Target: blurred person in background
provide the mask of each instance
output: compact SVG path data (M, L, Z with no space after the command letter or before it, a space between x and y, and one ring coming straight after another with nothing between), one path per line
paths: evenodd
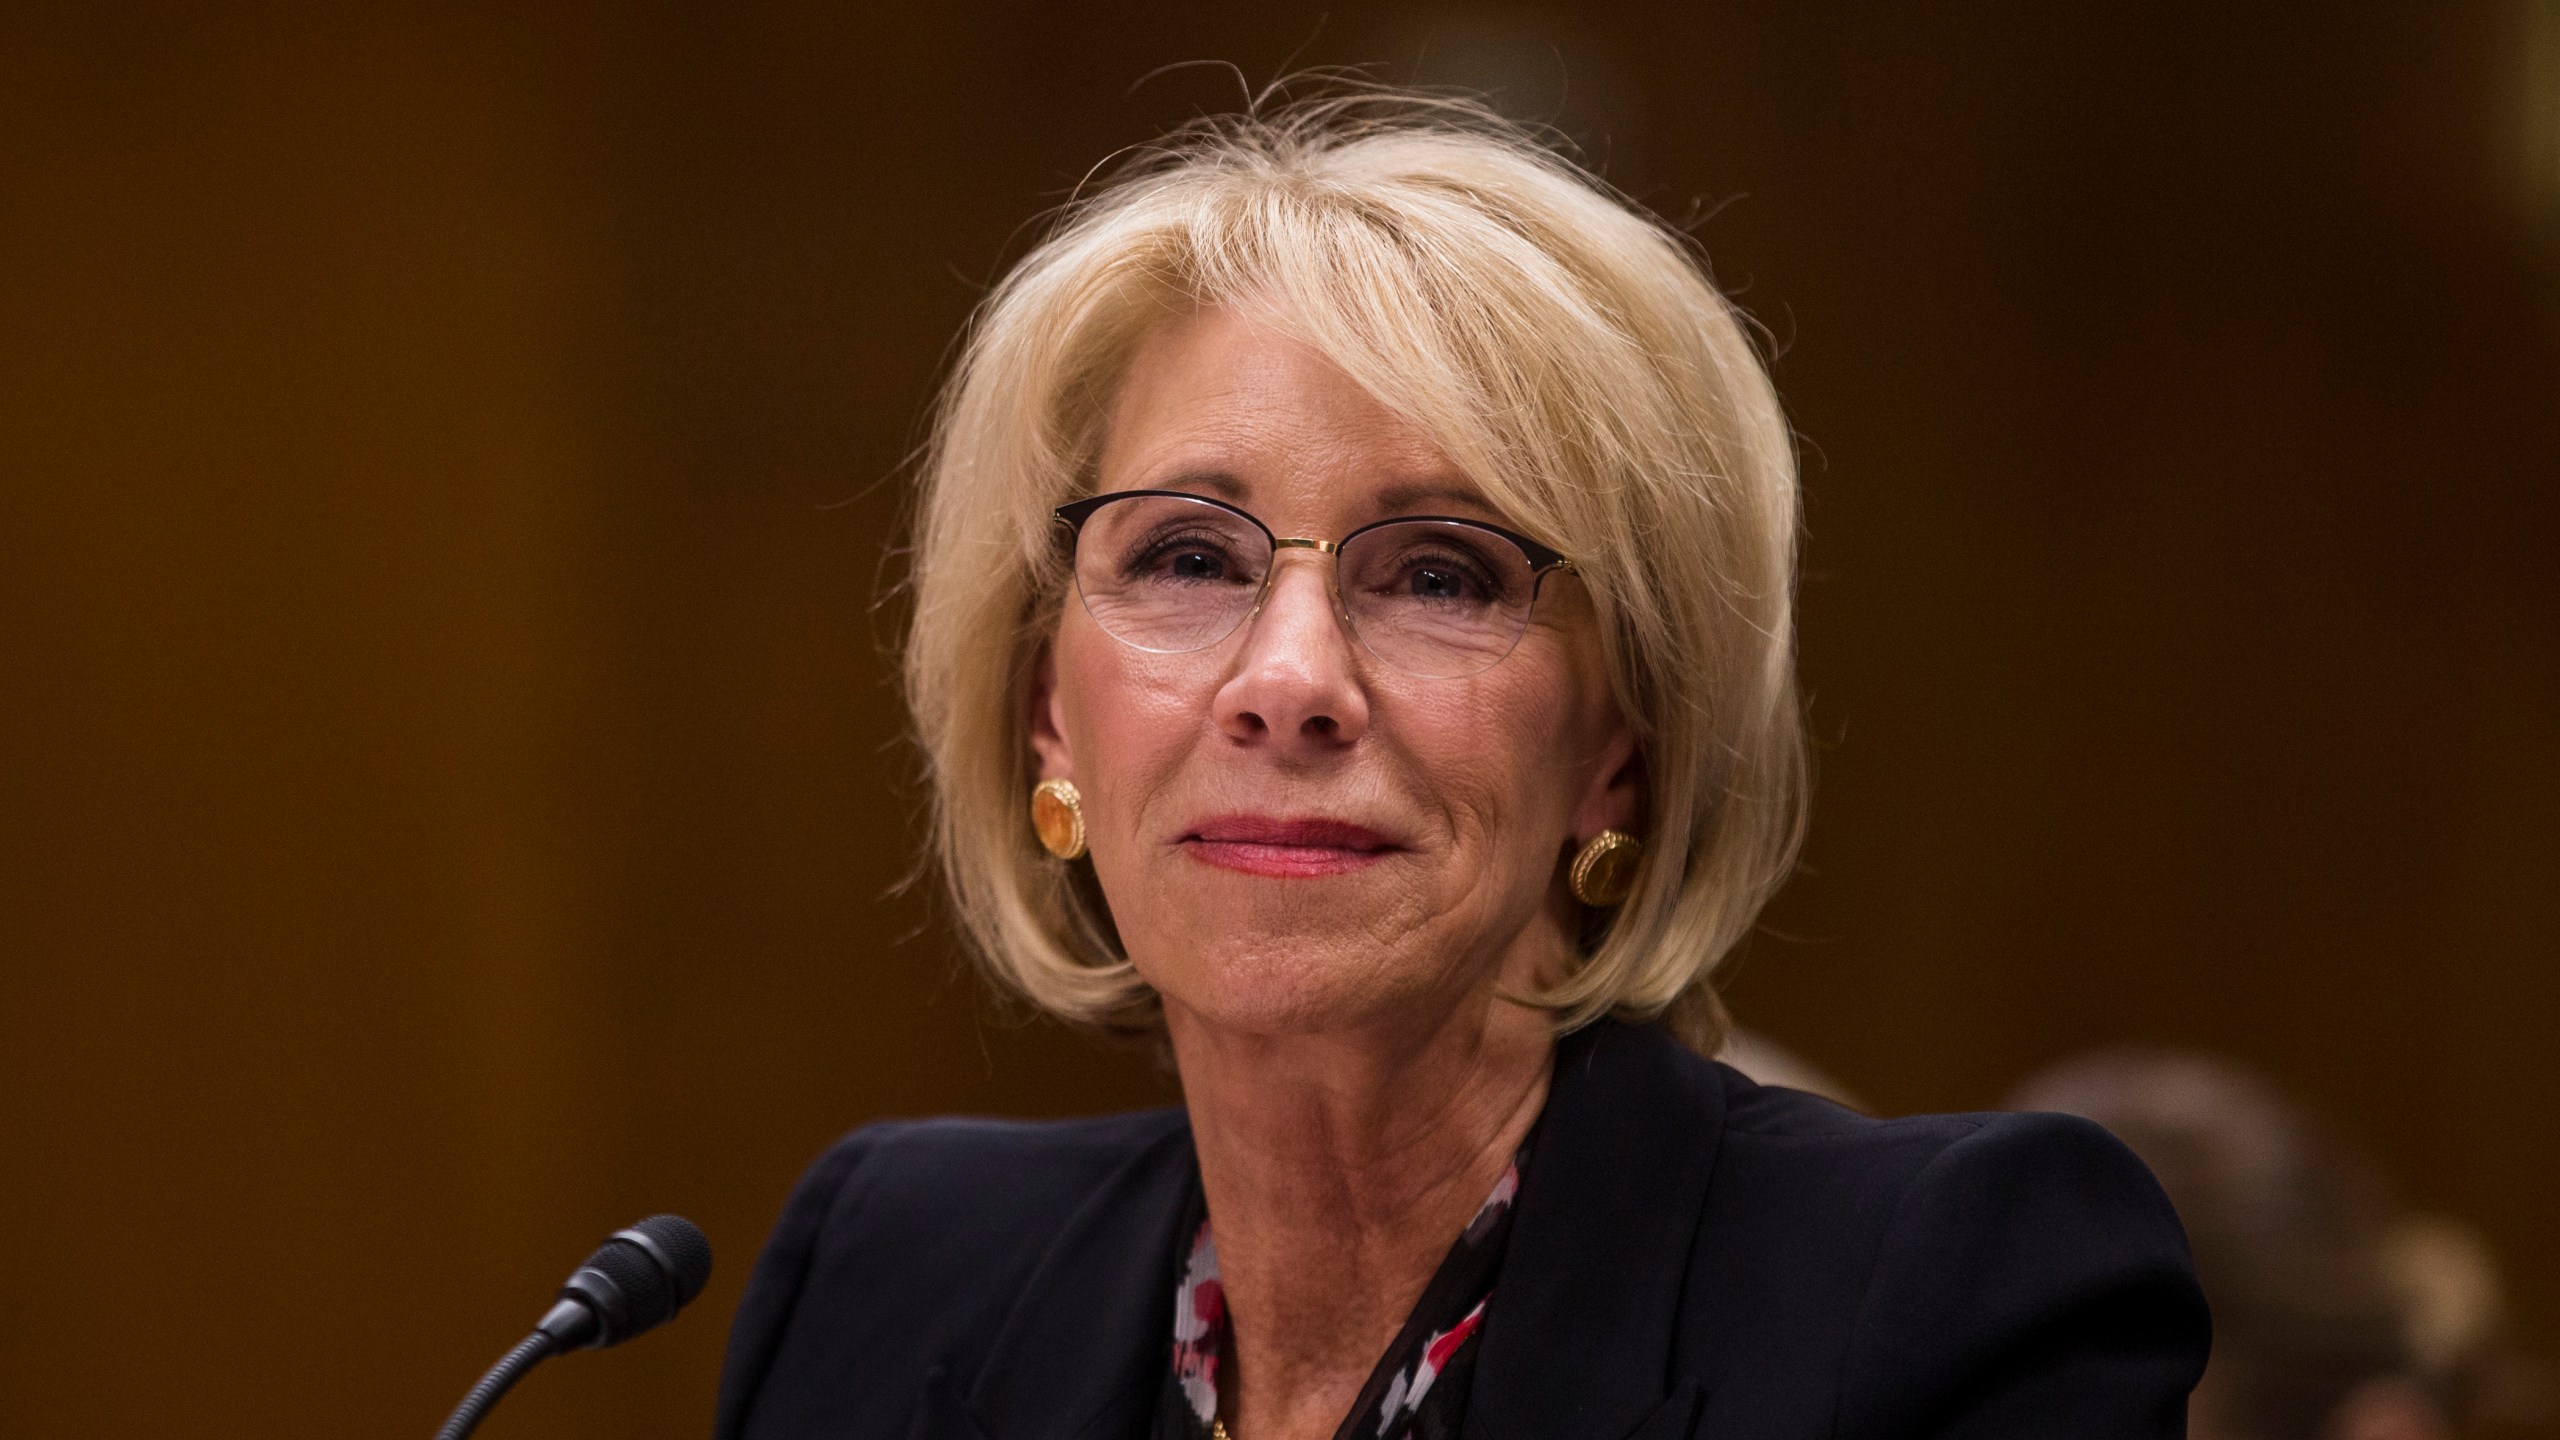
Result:
M1182 1108L1058 1124L928 1121L858 1131L805 1176L758 1265L734 1327L718 1422L722 1438L1123 1436L1173 1440L1771 1437L2175 1437L2208 1329L2173 1212L2136 1159L2095 1125L2055 1115L1867 1118L1709 1061L1726 1029L1711 975L1791 865L1802 814L1803 743L1792 653L1797 504L1792 439L1750 339L1680 237L1486 111L1363 94L1199 125L1145 151L1059 225L987 300L959 363L924 472L905 677L934 792L936 851L962 927L1002 986L1062 1019L1164 1037L1184 1089Z
M2359 1157L2263 1080L2221 1060L2177 1052L2114 1050L2071 1059L2041 1072L2012 1093L2010 1109L2076 1114L2103 1124L2142 1157L2167 1190L2186 1227L2214 1319L2213 1357L2190 1407L2193 1440L2449 1440L2502 1389L2496 1343L2502 1308L2497 1275L2486 1250L2467 1228L2442 1218L2396 1214L2379 1179Z

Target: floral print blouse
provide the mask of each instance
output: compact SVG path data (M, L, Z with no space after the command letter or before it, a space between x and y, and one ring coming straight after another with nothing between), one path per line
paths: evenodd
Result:
M1442 1262L1336 1432L1336 1440L1455 1440L1460 1428L1479 1335L1506 1247L1516 1193L1529 1151L1524 1143ZM1171 1361L1153 1432L1154 1440L1249 1440L1225 1435L1219 1416L1219 1367L1228 1351L1229 1323L1205 1201L1195 1196L1192 1213L1178 1232L1186 1237L1175 1297Z

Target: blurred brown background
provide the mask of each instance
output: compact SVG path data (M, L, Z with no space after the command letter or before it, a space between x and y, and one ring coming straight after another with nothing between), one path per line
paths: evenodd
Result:
M0 19L0 1226L0 1432L15 1435L426 1433L604 1231L661 1208L694 1215L722 1253L712 1291L673 1331L539 1374L485 1434L675 1437L705 1432L727 1314L792 1177L838 1131L879 1116L960 1109L1051 1115L1165 1098L1145 1059L994 1015L924 899L892 895L915 834L878 598L910 451L949 339L1042 210L1109 150L1238 94L1230 75L1156 66L1214 57L1261 81L1293 65L1377 62L1381 77L1471 84L1576 136L1612 180L1700 233L1724 279L1771 329L1810 480L1802 655L1822 757L1810 860L1737 972L1735 1009L1892 1111L1985 1106L2034 1066L2105 1040L2201 1045L2260 1066L2371 1147L2412 1202L2476 1221L2505 1261L2527 1349L2560 1335L2560 972L2560 4L2403 4L1389 6L1355 16L1298 4L362 8L255 1L215 12L14 5Z

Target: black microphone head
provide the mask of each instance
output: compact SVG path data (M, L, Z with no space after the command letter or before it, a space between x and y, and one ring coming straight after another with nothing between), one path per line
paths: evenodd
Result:
M689 1220L669 1213L641 1220L616 1237L635 1236L653 1244L668 1267L676 1289L675 1307L681 1308L700 1294L712 1272L712 1249L705 1234Z
M582 1302L597 1323L594 1334L564 1333L556 1337L574 1345L612 1346L664 1323L700 1293L710 1274L712 1259L709 1243L698 1227L678 1216L660 1214L616 1233L575 1271L561 1291L565 1300Z

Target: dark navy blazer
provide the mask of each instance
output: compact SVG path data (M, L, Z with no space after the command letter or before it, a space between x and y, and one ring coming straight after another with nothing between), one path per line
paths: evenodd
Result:
M2178 1220L2140 1161L2093 1124L2053 1115L1962 1115L1873 1120L1700 1059L1657 1028L1604 1022L1566 1038L1482 1340L1464 1427L1475 1440L1771 1440L1819 1437L2182 1437L2186 1396L2205 1363L2209 1327ZM1163 1111L1054 1124L950 1120L871 1126L835 1146L803 1178L757 1266L732 1332L716 1422L719 1440L1093 1440L1146 1437L1170 1356L1177 1225L1198 1180L1185 1116Z

